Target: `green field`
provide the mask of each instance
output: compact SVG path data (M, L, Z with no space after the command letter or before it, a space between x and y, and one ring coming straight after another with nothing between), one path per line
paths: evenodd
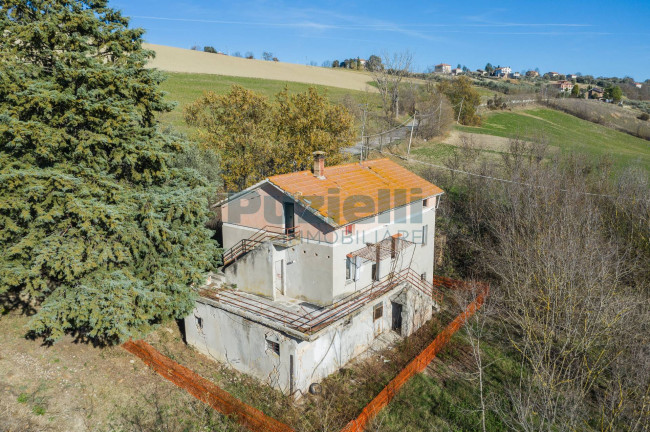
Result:
M498 136L503 137L519 137L525 139L546 139L549 145L557 147L563 151L574 151L589 154L595 156L610 156L616 166L622 166L636 163L650 169L650 142L555 110L542 108L515 112L500 112L489 114L481 127L474 127L458 126L457 129L465 132Z
M178 102L177 107L171 112L160 115L160 121L164 124L170 125L179 130L187 132L188 130L182 116L183 107L197 99L206 91L211 91L221 94L227 93L232 85L239 85L263 94L271 98L286 87L292 92L304 92L310 87L314 87L323 92L334 102L340 102L347 94L361 103L366 101L371 105L379 107L380 102L378 94L333 87L293 82L263 79L204 74L178 73L167 72L167 78L161 85L161 89L168 93L167 100Z

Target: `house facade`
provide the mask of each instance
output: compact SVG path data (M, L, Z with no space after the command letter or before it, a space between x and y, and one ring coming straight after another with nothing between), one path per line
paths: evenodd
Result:
M560 81L555 84L558 89L562 92L569 92L573 89L574 85L571 81L563 80L564 81Z
M538 72L534 70L530 70L526 72L526 77L533 78L539 77L540 76L539 72Z
M511 68L509 67L499 67L497 68L496 68L493 74L494 76L499 77L508 77L512 72Z
M442 190L390 160L384 159L325 168L324 154L316 153L313 170L271 177L217 204L220 213L224 265L220 274L212 276L201 290L195 311L186 318L186 340L200 351L258 378L288 394L298 395L376 344L383 344L392 338L408 336L431 318L442 299L433 284L435 214Z
M451 74L452 73L452 69L451 65L442 63L444 64L441 64L435 65L434 70L435 73Z

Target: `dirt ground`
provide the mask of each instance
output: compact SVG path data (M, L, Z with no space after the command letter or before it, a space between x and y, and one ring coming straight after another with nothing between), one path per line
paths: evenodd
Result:
M367 85L372 79L369 73L295 64L234 57L160 45L144 44L144 48L156 51L156 56L147 66L170 72L198 73L289 81L330 86L355 90L376 92L377 88Z
M175 431L188 430L237 431L241 430L234 422L221 416L152 371L139 360L119 347L96 348L86 344L75 343L71 338L66 338L50 347L43 346L41 342L24 339L24 327L30 318L16 314L10 314L0 317L0 431L143 431L156 430ZM168 339L172 351L176 346L184 346L178 328L173 325L163 328L149 337L153 340ZM211 366L215 372L220 366L206 360L193 358L192 363L205 363L204 371ZM192 350L182 349L190 355Z

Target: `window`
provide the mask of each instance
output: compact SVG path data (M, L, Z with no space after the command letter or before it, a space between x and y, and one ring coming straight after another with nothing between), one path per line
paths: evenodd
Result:
M383 304L379 303L381 304L375 305L375 306L373 310L373 320L377 320L383 317Z
M344 227L344 234L347 235L352 235L354 231L354 224L350 224Z
M203 328L203 319L201 317L195 316L197 328L200 330L204 329Z
M426 245L427 243L428 229L428 225L424 225L422 231L422 246Z
M378 281L379 280L378 269L377 263L373 263L371 272L372 274L372 278L374 281Z
M426 279L427 273L425 272L420 275L422 276L420 276L422 281L426 281Z
M346 260L346 280L350 281L352 280L356 281L359 280L361 263L361 258L357 256L348 256Z
M280 355L280 346L279 342L277 342L266 339L266 341L267 349L271 351L277 355Z
M423 206L424 208L428 208L430 206L431 200L429 197L428 199L424 199L423 202Z
M354 272L352 266L353 268L353 260L351 257L347 257L346 262L346 278L347 280L351 280L353 276Z

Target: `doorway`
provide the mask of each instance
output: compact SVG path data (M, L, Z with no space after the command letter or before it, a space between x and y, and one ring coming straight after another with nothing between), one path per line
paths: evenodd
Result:
M283 259L275 261L275 265L274 272L275 273L274 280L274 287L281 295L285 295L284 282L284 260Z
M401 335L402 331L402 315L403 305L399 303L391 302L392 306L392 330Z
M283 205L284 209L284 214L285 232L288 236L294 234L295 222L294 203L290 202L285 202Z

